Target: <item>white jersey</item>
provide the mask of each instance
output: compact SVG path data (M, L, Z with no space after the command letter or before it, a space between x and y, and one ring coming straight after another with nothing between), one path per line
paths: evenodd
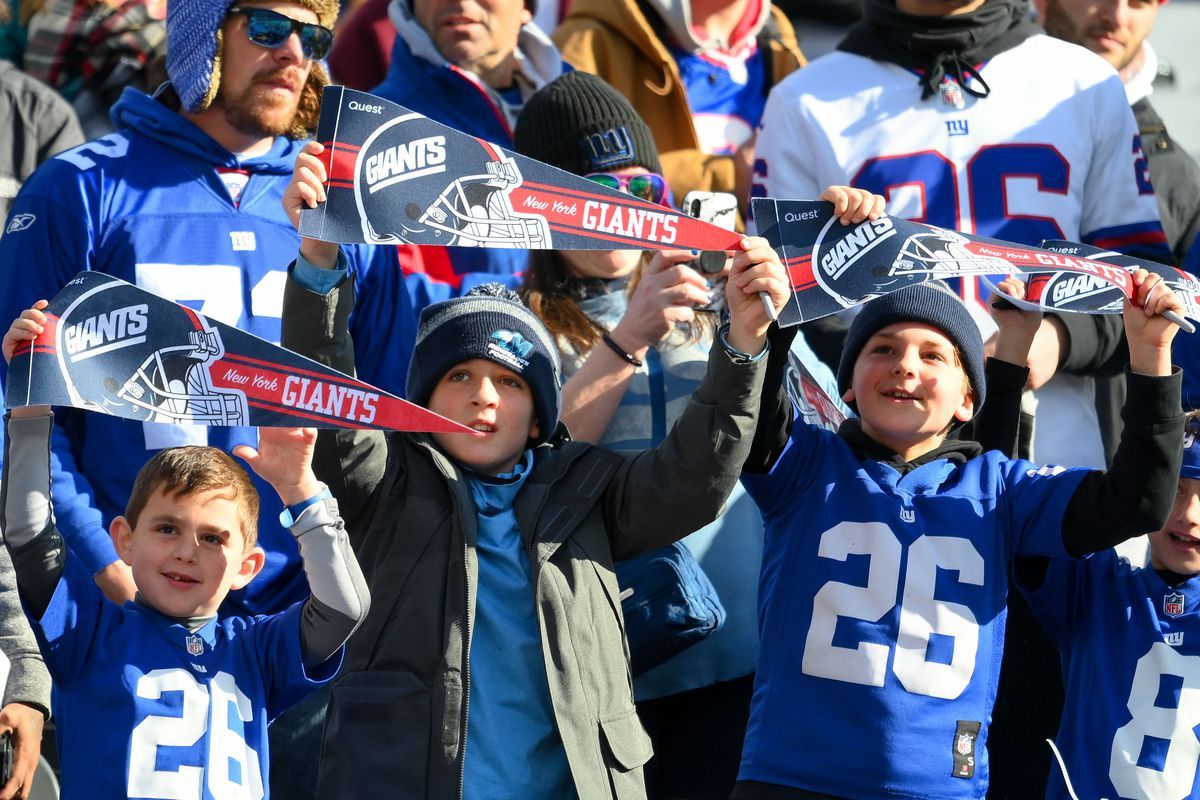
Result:
M1034 245L1044 238L1059 238L1118 247L1150 240L1161 227L1134 120L1118 75L1103 60L1086 50L1040 34L986 62L979 70L992 92L984 99L959 91L960 109L937 94L923 101L917 74L906 68L839 51L820 58L779 83L769 97L757 146L757 180L767 197L809 200L831 184L849 184L884 194L891 214L948 228Z
M986 98L975 97L951 83L924 101L917 71L839 51L824 56L780 82L769 95L758 143L754 194L781 199L812 199L828 186L842 183L870 190L888 198L887 212L907 219L1025 244L1056 238L1170 258L1136 127L1119 75L1104 61L1088 50L1039 34L978 67L991 92ZM1092 463L1092 457L1046 451L1037 455L1064 463ZM987 288L968 280L961 290L965 300L985 301ZM1076 439L1085 421L1072 418ZM1038 429L1058 426L1043 416Z

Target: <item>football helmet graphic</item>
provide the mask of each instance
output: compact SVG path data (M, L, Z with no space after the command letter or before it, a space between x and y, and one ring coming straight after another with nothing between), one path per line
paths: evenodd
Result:
M967 247L969 240L956 232L948 230L938 230L910 235L905 241L888 274L912 283L931 278L943 278L971 275L1003 274L1011 271L1011 265L1001 258L979 255L970 251Z
M248 411L245 393L239 390L215 388L208 370L225 354L219 331L190 309L164 303L150 306L132 294L128 305L121 302L123 284L111 282L81 295L63 314L57 323L57 357L74 406L146 422L197 423L212 425L247 425ZM99 292L109 293L103 304L95 299Z
M356 170L355 193L365 238L375 243L404 243L503 248L547 248L551 239L547 222L540 216L515 212L509 194L523 182L515 160L484 140L442 134L442 129L417 114L401 116L376 130L360 149Z

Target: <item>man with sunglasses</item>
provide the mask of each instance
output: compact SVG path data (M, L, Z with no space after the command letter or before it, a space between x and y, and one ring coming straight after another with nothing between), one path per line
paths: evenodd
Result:
M302 141L316 125L325 73L317 62L330 48L338 0L172 0L167 7L167 80L151 96L128 88L112 112L118 131L70 150L47 162L29 178L14 203L0 243L0 306L12 319L35 299L53 297L79 270L100 270L270 341L279 341L285 269L300 244L280 202ZM121 513L138 468L158 449L183 444L207 444L226 450L257 441L256 429L140 423L67 409L61 412L53 446L60 471L55 485L56 517L65 538L111 599L118 602L134 599L130 570L117 557L105 525ZM416 323L396 265L394 248L345 247L361 299L352 326L362 377L394 392L402 392ZM268 554L264 571L246 591L231 594L221 613L273 613L309 596L293 536L275 521L283 509L263 483L259 487L264 503L258 539ZM290 744L273 748L273 776L297 782L277 795L300 798L315 785L316 754ZM287 715L270 727L273 739L287 730ZM277 759L291 754L296 761L283 768Z
M512 130L528 97L568 69L551 40L532 22L537 0L393 0L388 13L397 31L386 80L372 91L376 94L451 127L512 149ZM527 251L489 248L425 248L421 248L424 272L435 285L429 286L430 299L441 299L446 284L458 286L464 273L478 272L508 275L524 270Z

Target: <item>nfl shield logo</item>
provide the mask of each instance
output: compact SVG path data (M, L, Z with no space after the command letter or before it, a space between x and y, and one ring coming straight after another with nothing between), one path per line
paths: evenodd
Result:
M194 656L199 656L203 654L204 650L204 643L200 636L192 634L186 637L185 641L188 654Z
M968 755L972 752L973 746L973 738L970 734L964 733L958 735L956 742L956 749L958 753L964 756Z
M1172 593L1164 596L1163 605L1163 609L1165 614L1171 617L1177 617L1183 614L1185 609L1185 597L1180 593Z
M958 82L948 76L943 78L943 80L939 87L939 93L942 100L946 105L956 109L962 109L965 105L965 100L962 89Z

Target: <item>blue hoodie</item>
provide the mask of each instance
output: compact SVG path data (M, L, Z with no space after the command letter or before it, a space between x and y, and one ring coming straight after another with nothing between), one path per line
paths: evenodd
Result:
M0 238L0 321L11 320L38 298L51 298L81 269L113 275L267 340L278 343L286 267L297 253L299 241L280 202L302 143L279 137L266 154L241 160L186 119L145 94L127 89L113 111L117 132L62 153L35 171L14 202L9 219L26 214L25 226ZM72 551L94 574L117 558L105 526L124 509L136 472L156 449L183 444L209 444L226 450L258 440L255 428L220 428L135 422L79 411L61 410L53 447L62 469L55 472L53 489L57 522ZM361 378L401 394L417 326L392 248L344 247L361 300L351 322ZM262 501L258 543L267 551L266 567L247 589L231 595L222 612L271 613L307 596L307 585L292 535L277 523L281 505L273 489L256 479ZM243 169L250 177L235 205L216 168Z

